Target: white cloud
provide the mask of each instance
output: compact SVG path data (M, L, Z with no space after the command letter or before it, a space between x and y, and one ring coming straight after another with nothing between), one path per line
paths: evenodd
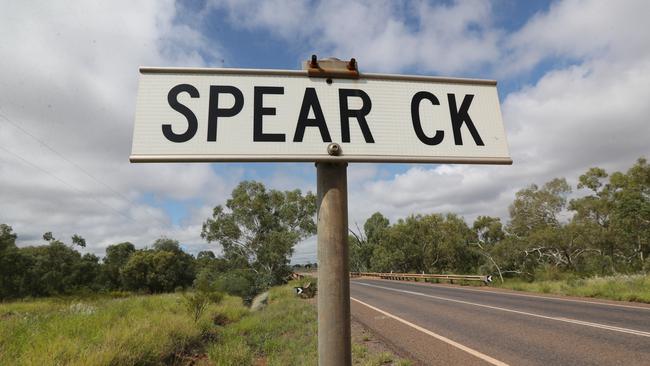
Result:
M310 25L304 21L313 13L306 2L299 0L268 0L263 2L252 0L211 0L203 15L207 17L211 16L210 12L214 9L222 9L226 11L230 23L242 28L253 29L264 28L273 33L289 39L300 39Z
M177 238L194 250L212 247L199 239L200 225L215 204L222 203L242 176L256 176L248 171L228 170L229 174L216 172L209 164L128 164L138 65L202 66L222 56L218 40L204 36L195 27L217 10L225 14L229 26L274 35L283 44L295 47L303 60L313 51L321 56L358 57L362 71L415 72L470 75L492 70L498 78L512 80L544 71L536 81L503 97L502 109L514 166L412 166L395 175L380 165L349 165L350 225L364 220L377 210L394 220L412 213L457 212L471 220L480 213L505 217L515 191L531 183L542 183L558 175L574 179L591 165L624 171L639 156L648 155L650 80L650 40L644 18L650 11L649 2L559 1L527 21L521 29L508 33L495 22L494 9L485 0L431 4L427 2L400 3L385 1L307 2L214 0L199 16L182 14L191 21L179 22L179 7L171 1L69 3L20 1L3 3L0 18L0 145L39 167L35 168L0 148L0 221L13 225L24 244L37 243L42 232L52 230L63 239L76 231L87 238L91 250L101 254L105 245L127 239L144 246L161 234ZM315 189L314 167L308 164L294 167L279 164L272 173L259 175L272 189ZM170 201L191 202L187 216L177 225L157 203ZM60 152L111 188L102 185L11 124L17 124ZM314 238L296 247L296 258L314 260ZM39 169L47 170L67 183L62 183ZM154 203L142 201L143 195L153 199Z
M300 49L307 54L313 51L323 58L332 55L343 58L357 57L364 71L392 71L408 68L431 72L458 72L480 67L495 60L499 54L498 44L500 32L491 26L491 5L484 1L455 1L448 5L444 4L432 6L425 2L403 4L391 1L347 1L341 0L312 2L275 0L262 2L251 1L213 0L208 8L226 11L230 24L235 27L269 32L290 43L301 41L303 45ZM207 10L205 16L212 14Z
M415 166L398 175L356 185L351 200L351 222L362 222L375 211L380 211L393 220L412 213L455 212L464 215L470 223L478 215L488 214L508 219L508 209L516 191L532 183L543 183L555 177L566 177L574 187L578 176L592 166L601 166L609 171L626 170L639 157L649 154L650 125L648 121L650 93L650 41L640 17L649 12L647 2L626 2L626 7L614 3L593 1L568 1L556 3L548 12L538 14L519 31L504 36L503 60L509 65L503 72L528 70L547 59L570 60L569 64L561 62L557 68L548 70L536 83L508 94L501 105L514 166Z
M177 9L173 1L49 2L3 2L0 17L0 56L2 60L0 98L0 176L0 222L11 224L17 233L21 244L39 244L41 233L52 230L59 239L67 238L75 232L87 238L90 251L102 254L105 245L128 239L141 246L149 244L162 233L192 244L199 242L200 225L180 227L173 225L164 211L141 201L144 193L168 199L186 200L198 197L214 202L222 200L234 184L230 179L217 176L208 165L128 165L138 72L139 65L173 65L202 66L206 64L204 57L217 57L215 44L190 26L176 23Z
M548 12L537 14L520 30L508 38L505 45L512 53L504 62L505 66L502 70L503 74L533 67L539 62L549 58L571 59L576 60L586 59L629 60L648 57L650 40L647 35L647 15L650 11L650 2L639 0L631 0L620 2L589 0L568 0L553 3Z

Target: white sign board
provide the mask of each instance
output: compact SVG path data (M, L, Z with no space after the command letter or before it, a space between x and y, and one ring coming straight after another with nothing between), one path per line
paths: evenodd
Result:
M359 79L331 79L308 77L305 71L219 69L141 68L134 129L131 162L254 161L323 161L511 164L501 114L495 81L373 74L361 74ZM327 146L337 142L341 148L340 156L328 155Z

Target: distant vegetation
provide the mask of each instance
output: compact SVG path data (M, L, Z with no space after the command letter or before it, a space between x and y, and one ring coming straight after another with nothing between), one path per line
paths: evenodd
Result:
M533 184L518 191L509 209L510 219L505 225L496 217L479 216L470 227L461 216L452 213L442 214L411 215L392 224L380 213L373 214L362 227L350 232L350 268L355 271L493 274L496 280L513 278L518 281L549 280L570 280L595 276L647 273L650 269L650 167L643 157L626 171L607 174L602 168L591 168L579 177L578 189L581 194L569 199L571 188L564 178L556 178L540 186ZM77 248L87 246L84 238L75 234L68 245L49 232L43 234L45 245L20 248L16 246L16 235L9 225L0 224L0 299L114 292L157 293L171 292L194 287L206 293L222 292L241 297L247 302L269 287L285 283L292 270L289 261L296 243L315 233L316 197L310 192L267 190L262 183L245 181L238 185L224 206L216 206L202 228L201 237L221 247L223 255L216 257L212 251L201 252L194 256L185 252L176 240L161 237L146 249L136 249L134 244L126 242L108 246L103 260L92 254L80 254ZM311 270L315 265L294 268L299 271Z
M201 235L210 242L216 242L223 250L223 256L217 258L212 251L203 251L194 256L185 252L176 240L164 237L155 241L150 248L136 249L134 243L124 242L108 246L103 260L92 254L80 254L77 248L86 246L86 240L75 233L69 245L59 240L50 232L43 234L44 246L16 247L17 236L9 225L0 224L0 300L16 298L79 294L132 292L154 294L188 289L193 286L205 293L222 292L241 297L247 301L271 286L285 283L291 272L289 262L296 242L315 233L315 197L312 193L303 194L298 190L284 192L266 189L260 182L242 182L233 191L225 206L216 206L212 215L204 224Z
M496 279L515 277L521 281L546 280L564 280L585 286L590 284L576 279L592 276L608 276L622 274L646 273L650 271L650 167L645 158L641 158L626 172L616 172L610 175L600 168L591 168L579 177L577 188L584 194L569 200L568 196L572 190L564 178L553 179L541 186L533 184L518 191L509 209L511 219L504 226L498 217L479 216L471 226L456 214L413 215L392 224L380 213L373 214L360 229L353 230L350 239L351 265L352 271L451 273L467 274L472 273L493 274ZM642 288L650 292L650 286ZM579 294L578 290L568 293Z
M510 279L502 284L496 283L497 286L514 290L584 297L602 298L621 301L630 301L650 303L650 275L639 274L635 275L619 275L602 277L598 276L587 278L581 278L571 275L566 276L561 280L538 280L531 282L514 279Z

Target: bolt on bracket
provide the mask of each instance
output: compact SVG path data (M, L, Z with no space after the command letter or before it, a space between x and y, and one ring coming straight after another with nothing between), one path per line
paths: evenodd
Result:
M303 68L307 70L309 77L333 78L356 79L360 78L359 77L358 65L354 57L349 61L343 61L337 58L317 59L317 55L312 55L311 60L305 62Z

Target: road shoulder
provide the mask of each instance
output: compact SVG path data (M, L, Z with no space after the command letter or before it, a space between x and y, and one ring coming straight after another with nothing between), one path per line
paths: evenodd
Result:
M485 286L468 286L440 283L433 283L414 281L402 281L381 279L372 277L357 277L352 280L363 279L392 283L406 283L426 287L439 287L469 291L493 293L499 293L512 296L530 297L535 298L559 300L597 304L625 307L644 309L650 310L650 304L638 302L621 301L590 297L584 297L556 294L532 292Z
M409 359L416 365L448 365L452 364L463 365L487 365L489 364L449 344L421 332L415 331L409 326L376 311L356 301L351 301L351 313L354 321L359 323L369 330L389 348Z

